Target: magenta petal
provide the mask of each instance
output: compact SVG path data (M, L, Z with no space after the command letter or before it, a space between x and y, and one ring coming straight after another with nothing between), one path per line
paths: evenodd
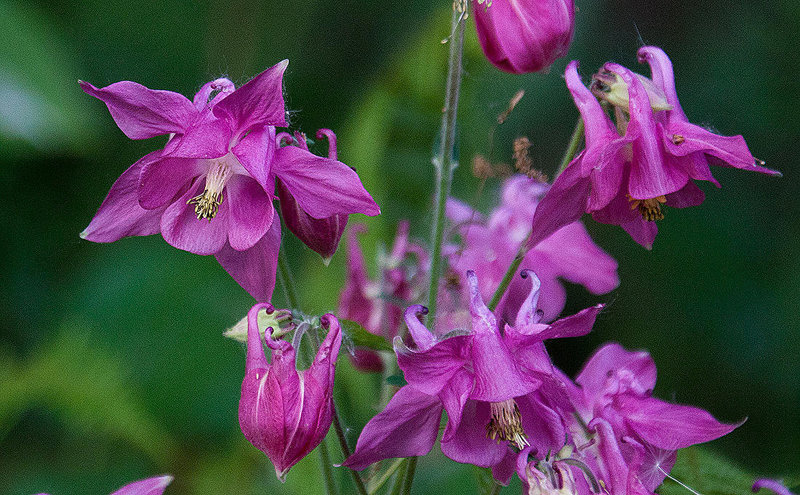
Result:
M160 158L160 151L155 151L143 157L126 170L115 182L90 223L80 235L84 239L94 242L113 242L123 237L150 235L158 233L160 229L160 220L164 209L154 210L143 209L139 204L138 195L139 178L143 168L152 163L157 162Z
M592 147L598 144L603 144L608 141L609 136L616 137L617 135L612 123L601 106L597 99L583 83L577 71L579 62L573 60L568 65L565 71L565 79L568 88L584 122L587 147Z
M590 430L596 430L599 438L599 449L602 460L602 463L605 468L607 476L605 482L610 485L610 493L615 494L628 494L627 488L629 473L628 465L625 461L617 439L611 426L607 421L601 418L595 418L589 424Z
M176 158L199 158L210 159L222 157L227 154L232 137L232 129L226 121L214 118L210 112L205 112L184 134L175 136L167 142L164 148L164 155Z
M192 103L184 96L170 91L148 89L143 85L129 81L121 81L99 89L83 80L79 83L86 93L99 99L105 103L118 126L129 139L144 139L170 133L182 133L192 122L198 113Z
M241 251L251 248L263 237L274 222L274 209L272 203L272 199L256 181L249 177L242 175L236 175L226 185L225 189L227 196L224 201L228 202L229 221L228 238L231 247L236 250Z
M380 210L362 184L357 174L346 165L338 161L315 155L296 146L286 146L277 150L275 154L274 171L304 211L315 218L325 218L338 214L361 213L368 215L378 215Z
M651 46L644 46L638 50L638 58L640 63L645 61L649 64L651 71L651 78L653 82L658 88L662 90L666 98L667 103L674 108L667 110L670 122L681 121L688 121L679 103L675 87L672 63L664 51L657 47Z
M517 456L511 449L507 449L505 456L500 462L491 467L492 475L496 482L504 486L508 486L509 482L515 471Z
M436 440L442 409L440 402L436 397L421 393L410 386L405 386L394 395L383 411L372 418L361 432L354 453L342 464L356 470L361 470L376 462L387 458L420 456L428 453Z
M444 340L423 351L403 350L397 349L397 359L399 367L403 370L406 381L420 391L430 395L434 395L440 392L443 387L447 386L455 373L463 368L468 359L468 355L470 350L473 336L469 335L459 335Z
M474 386L474 380L471 374L464 369L460 369L451 378L448 386L444 387L438 395L448 415L448 421L442 439L444 441L449 441L458 428L461 421L462 413L467 400Z
M654 398L642 398L626 395L618 397L615 403L624 417L627 424L645 441L663 449L674 450L687 447L699 443L710 441L729 433L743 423L727 424L718 422L713 416L706 411L692 406L673 404Z
M256 128L250 132L231 150L241 164L247 171L263 188L268 193L273 193L274 187L272 182L269 178L270 167L275 151L275 127L271 127Z
M581 154L557 177L550 189L537 206L532 223L532 232L528 242L528 247L532 248L562 227L578 220L586 210L590 187L590 180L581 176Z
M469 222L479 222L483 221L482 215L463 202L454 198L448 198L446 202L446 207L445 211L448 219L452 223L457 225Z
M190 185L192 179L206 172L208 167L199 160L195 159L171 158L162 158L144 165L139 178L138 191L139 205L144 208L150 210L162 207L173 201L176 195L185 190L184 188Z
M666 196L668 206L676 208L683 208L700 205L704 201L705 197L703 192L691 179L682 189Z
M778 495L793 495L780 481L776 480L762 478L755 481L752 487L752 491L756 493L763 488L770 490Z
M471 400L467 400L462 415L462 419L457 430L453 433L450 441L441 441L441 449L444 454L454 461L484 467L491 467L503 460L508 450L506 442L499 443L488 438L486 434L486 426L490 421L490 407L488 403Z
M609 377L613 376L617 370L624 370L630 373L635 380L634 391L642 395L649 394L655 386L657 374L655 363L646 351L627 351L621 345L612 342L604 345L591 357L575 380L584 390L587 396L592 397L601 394Z
M288 64L288 60L285 60L264 71L242 86L237 89L213 107L213 113L222 118L227 118L234 129L240 132L247 131L258 125L286 126L284 101L282 91L282 80L284 72Z
M552 338L558 338L582 336L588 334L591 330L598 314L604 308L605 304L600 304L585 309L573 315L555 321L543 331L538 334L539 340L544 340Z
M194 206L186 203L192 198L196 196L203 190L205 183L205 178L200 178L186 192L183 196L166 208L161 219L161 231L164 238L173 247L201 255L215 254L221 250L225 244L227 239L229 206L227 201L222 202L215 217L210 220L196 218Z
M273 221L272 225L266 234L252 247L244 251L238 251L226 244L216 255L216 259L225 270L253 297L258 301L265 302L271 299L276 280L277 263L281 236L279 221Z
M166 487L173 481L173 477L168 475L150 478L131 483L119 489L110 495L162 495Z
M192 102L199 111L205 110L209 105L210 103L209 99L214 91L219 91L212 100L217 102L234 91L235 87L233 82L226 78L219 78L203 85L199 91L195 95Z

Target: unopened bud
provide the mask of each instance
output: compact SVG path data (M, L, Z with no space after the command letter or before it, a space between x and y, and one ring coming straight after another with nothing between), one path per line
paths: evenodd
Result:
M291 312L285 309L281 309L269 311L270 308L265 308L258 313L258 324L259 328L273 328L273 338L277 338L282 335L294 329ZM247 316L238 321L235 325L224 331L223 336L244 343L247 339L247 326L248 328Z
M616 107L622 108L627 111L629 110L629 94L627 85L619 74L605 70L602 70L593 76L591 87L592 93L598 98L607 102ZM671 110L672 106L667 102L666 95L648 78L639 74L635 74L638 78L646 90L651 107L654 111Z

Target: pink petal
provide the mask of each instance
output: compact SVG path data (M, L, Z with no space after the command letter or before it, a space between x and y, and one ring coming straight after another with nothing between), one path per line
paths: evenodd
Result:
M435 443L442 411L442 407L437 398L420 392L409 386L403 386L391 399L384 410L369 421L360 434L354 453L342 464L356 470L361 470L380 460L396 457L413 457L427 454Z
M452 223L456 225L471 222L479 222L483 221L482 215L463 202L454 198L448 198L446 202L446 207L445 211L448 219Z
M147 163L142 169L138 184L138 191L139 205L143 208L150 210L163 207L175 200L176 195L184 191L191 183L192 179L206 172L208 167L199 160L195 159L171 158L160 158L162 159Z
M271 300L276 280L277 262L281 236L279 221L273 221L269 231L252 247L244 251L238 251L226 244L216 255L216 259L225 270L253 297L258 301L265 302Z
M590 181L581 176L581 154L557 177L550 189L537 206L532 223L532 232L528 242L528 247L532 248L551 235L562 227L578 220L586 210L590 187Z
M467 362L473 335L458 335L444 340L423 351L404 350L397 347L397 359L399 367L403 370L405 379L418 390L429 395L439 394L443 387L448 386L452 378Z
M232 130L228 122L214 117L210 111L206 111L181 135L175 136L167 142L164 148L164 155L176 158L200 158L209 159L218 158L226 155L232 138Z
M635 389L641 394L649 394L655 386L657 373L655 364L647 351L627 351L620 345L616 343L608 343L595 352L578 375L575 380L584 390L588 397L593 397L602 393L608 379L616 374L617 370L627 370L635 379Z
M688 121L680 105L675 87L673 68L671 61L663 50L657 47L651 46L644 46L638 50L638 58L640 63L647 62L651 70L651 79L656 86L661 89L666 97L667 103L674 108L667 110L670 122L683 121Z
M598 305L585 309L575 314L555 321L546 329L539 333L538 337L542 340L553 338L578 337L588 334L591 330L598 314L604 307L603 303Z
M86 93L99 99L105 103L118 126L129 139L144 139L170 133L182 133L199 114L190 101L182 95L169 91L149 89L142 85L131 81L121 81L99 89L87 82L80 81L80 85Z
M285 60L264 71L236 90L213 107L213 113L221 118L226 118L238 133L249 130L258 125L286 126L284 101L282 91L283 75L289 60Z
M474 380L472 374L468 372L464 369L460 369L453 375L448 384L444 387L438 395L448 415L448 421L442 439L444 441L449 441L458 428L461 420L463 409L474 386Z
M231 150L242 165L247 171L264 189L267 193L272 194L274 189L273 181L269 180L270 167L275 151L275 128L270 126L255 129L250 132Z
M144 156L125 171L115 182L90 223L80 235L84 239L94 242L113 242L123 237L150 235L158 233L160 229L160 220L164 209L152 210L146 210L139 205L138 192L139 177L143 168L150 164L158 161L161 157L160 150Z
M762 478L755 481L752 487L752 491L756 493L763 488L770 490L778 495L793 495L789 490L789 489L784 486L782 482L775 480Z
M275 152L274 171L304 211L315 218L325 218L338 214L361 213L373 216L381 211L364 188L357 174L345 164L331 159L317 156L296 146L284 146Z
M573 60L568 65L565 71L565 79L568 88L585 124L585 132L587 148L608 142L609 137L617 137L616 130L595 96L591 92L582 82L578 73L578 62Z
M695 407L670 403L654 398L643 398L631 396L626 394L617 398L615 403L618 407L620 412L625 418L625 422L645 441L663 449L675 450L716 439L731 432L743 423L731 424L720 423L710 414L706 411Z
M236 175L225 186L226 197L223 202L228 202L229 221L228 238L230 245L235 250L242 251L250 248L258 242L266 233L275 220L272 199L256 181L244 175Z
M110 495L161 495L169 484L173 481L173 477L168 475L150 478L131 483L119 489Z
M212 220L196 218L194 205L186 203L192 198L204 191L205 177L201 177L186 192L183 196L166 208L161 219L161 231L164 238L173 247L201 255L215 254L221 250L226 243L227 239L229 218L228 219L229 202L224 200L219 206L216 216Z
M499 443L488 438L486 434L486 426L490 421L490 407L488 403L468 399L463 410L461 422L449 441L442 440L441 445L442 452L453 461L484 467L490 467L501 462L504 458L508 450L506 442Z
M219 78L203 85L199 91L195 95L192 102L199 111L207 110L207 108L212 102L217 102L234 91L235 87L233 82L226 78ZM218 91L211 102L209 100L210 96L214 91Z
M666 196L668 206L676 208L683 208L700 205L704 201L705 197L703 192L691 179L682 189Z

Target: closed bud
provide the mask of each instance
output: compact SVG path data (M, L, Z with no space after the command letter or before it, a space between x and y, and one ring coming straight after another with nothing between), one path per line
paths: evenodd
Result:
M629 111L629 97L628 86L620 75L610 71L602 70L593 76L591 88L593 94L598 98L607 102L616 107ZM669 110L673 108L668 102L666 96L662 90L655 85L653 81L646 77L639 74L634 73L642 84L647 94L651 106L654 111Z
M536 72L547 69L554 61L567 53L574 32L574 0L499 0L491 2L479 0L473 0L473 5L478 37L485 54L492 64L504 71L517 74Z

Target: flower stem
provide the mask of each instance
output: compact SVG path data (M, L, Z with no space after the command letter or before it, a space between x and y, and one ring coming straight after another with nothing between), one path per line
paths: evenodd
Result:
M398 472L391 490L389 495L400 495L401 490L404 484L405 478L407 471L407 466L409 459L407 458L403 460L403 464L399 467Z
M405 477L402 488L401 493L403 495L410 495L416 468L418 457L413 457L408 459L408 463L406 467Z
M382 488L386 483L399 468L404 465L405 459L396 459L389 468L384 471L377 479L371 479L368 485L368 493L372 495Z
M431 265L428 297L429 321L435 321L439 281L442 270L442 246L444 227L446 201L450 193L453 171L457 165L453 155L455 145L457 112L461 81L462 69L463 43L466 11L455 7L454 3L451 33L445 101L440 138L441 146L438 155L434 159L436 174L436 197L431 249ZM416 465L413 459L408 465ZM460 6L467 8L466 2ZM406 479L410 489L410 479Z
M530 237L530 232L522 243L515 257L497 288L488 306L489 310L494 311L502 298L528 251L528 240ZM579 117L577 121L566 150L562 159L558 170L555 175L554 180L565 170L576 154L584 136L584 121Z
M492 495L499 495L500 491L502 490L503 486L499 484L495 484L494 489L493 487Z
M331 459L325 439L324 438L317 448L319 454L320 466L325 482L326 492L329 495L338 495L338 491L333 476Z
M279 252L278 265L278 277L284 289L287 300L294 310L299 307L298 299L290 267L284 251L282 248ZM345 460L352 454L346 441L339 417L335 402L332 398L332 413L333 425ZM323 474L326 478L326 484L328 488L328 493L337 493L329 491L333 483L332 478L328 479L331 472L330 468L332 464L325 443L324 438L319 447L320 453L323 464ZM368 495L363 481L358 472L348 468L352 476L358 492L361 495ZM319 342L316 332L308 332L314 344L315 352L319 347Z
M584 135L584 131L585 129L583 119L579 116L572 134L566 150L559 167L555 175L554 180L565 170L574 157L577 152Z

